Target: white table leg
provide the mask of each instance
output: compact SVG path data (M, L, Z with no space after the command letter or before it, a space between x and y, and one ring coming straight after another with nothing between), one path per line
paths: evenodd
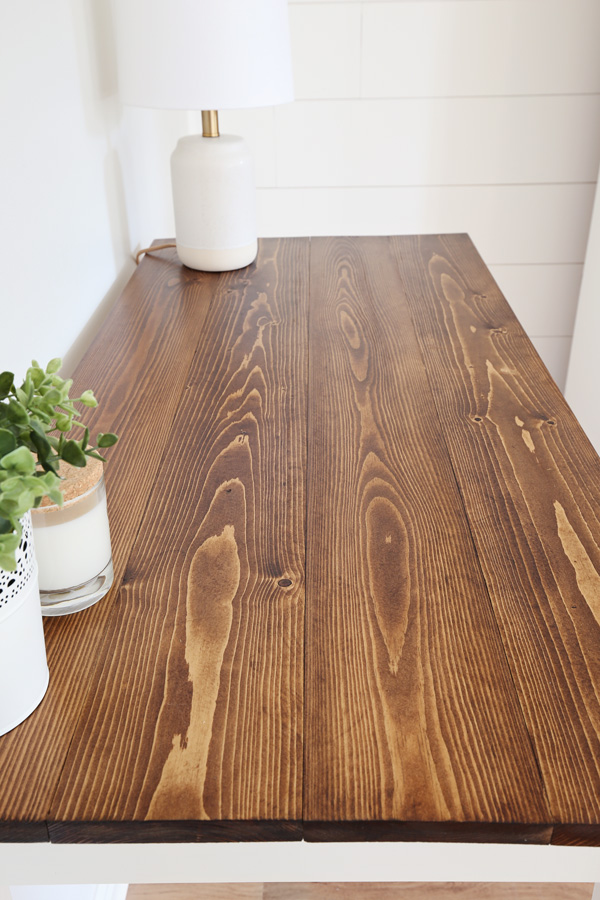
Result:
M592 896L591 900L600 900L600 882L596 882L594 887Z

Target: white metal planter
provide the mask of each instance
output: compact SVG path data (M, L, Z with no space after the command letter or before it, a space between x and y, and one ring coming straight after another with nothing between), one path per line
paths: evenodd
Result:
M0 569L0 735L5 734L29 716L43 699L48 685L49 673L47 664L39 593L37 569L32 536L31 517L29 513L22 518L23 536L17 555L17 571L13 573Z

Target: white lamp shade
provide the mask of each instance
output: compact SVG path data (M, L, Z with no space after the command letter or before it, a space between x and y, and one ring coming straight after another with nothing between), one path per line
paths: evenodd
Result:
M271 105L292 101L293 95L287 0L115 0L113 6L116 30L120 93L123 102L130 105L158 108L195 110L222 109Z

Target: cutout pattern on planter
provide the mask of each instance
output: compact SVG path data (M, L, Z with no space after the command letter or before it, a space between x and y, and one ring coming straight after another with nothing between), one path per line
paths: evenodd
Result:
M35 564L35 557L33 541L31 518L28 514L21 521L23 532L21 541L17 555L17 570L13 572L8 572L0 568L0 618L4 614L8 614L10 607L10 601L21 595L24 588L34 576Z

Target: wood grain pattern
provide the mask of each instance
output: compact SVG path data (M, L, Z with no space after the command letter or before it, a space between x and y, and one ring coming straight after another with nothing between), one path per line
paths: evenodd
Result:
M176 840L180 823L191 823L195 839L213 839L216 819L233 840L246 822L248 838L256 821L256 837L272 836L279 829L286 840L300 836L302 773L304 539L307 341L306 326L308 241L263 241L256 272L229 273L213 280L214 297L167 448L123 582L117 613L109 623L106 647L74 739L51 812L52 840L72 840L71 822L107 822L106 839L124 840L147 834L147 823L160 822L163 841L171 821ZM86 824L79 824L77 840L86 839Z
M313 239L311 263L307 583L305 837L311 838L310 822L319 823L315 840L346 836L345 823L389 823L418 823L423 831L432 823L505 823L519 840L519 825L547 822L544 794L453 475L391 247L385 239Z
M127 900L263 900L263 883L241 883L239 884L206 884L202 885L186 884L140 885L130 885L127 894Z
M505 884L481 883L454 883L450 882L430 883L409 882L403 883L340 883L280 884L264 884L263 900L591 900L593 886L589 884L564 884L509 883ZM172 900L187 900L184 896L175 895ZM188 900L196 900L192 894ZM227 900L235 900L234 894Z
M317 821L305 820L303 830L303 836L306 841L319 842L330 840L349 842L367 842L380 841L385 842L404 841L456 843L484 843L505 844L509 843L532 844L548 844L553 842L554 832L552 825L522 823L513 821L502 823L479 821L401 821L396 819L377 821L372 820L354 821Z
M555 845L570 846L585 846L600 847L600 825L580 825L567 823L554 826L552 836L551 843Z
M130 885L126 900L343 900L421 900L591 900L593 884L541 883L507 883L503 884L483 883L419 883L415 882L393 883L345 883L273 883L260 884L152 885Z
M185 820L173 818L167 820L135 821L124 824L122 820L88 821L81 820L54 822L44 825L47 835L44 839L56 844L83 843L96 844L134 843L138 844L177 843L218 843L238 841L264 841L275 842L300 840L303 833L299 821L249 820L224 819L216 821L210 820Z
M120 582L165 447L212 296L212 280L204 274L173 265L174 252L159 257L147 257L136 272L74 375L74 389L92 387L100 401L99 410L86 410L84 418L93 430L117 431L121 441L111 452L106 474L115 579L113 590L99 604L77 615L44 620L50 676L49 691L38 709L14 731L0 738L0 769L3 775L0 796L0 823L14 840L23 840L23 831L31 830L33 839L47 833L46 820L67 750L100 653ZM153 414L159 385L160 416Z
M600 804L600 461L466 235L393 240L443 429L511 669L544 782L553 822L577 825L579 838L588 826L591 842L597 842ZM564 839L569 828L560 829Z
M0 840L62 842L280 840L411 840L529 842L600 846L600 462L466 236L262 240L257 265L214 276L184 269L173 257L146 257L76 374L76 386L93 386L103 404L86 417L93 428L121 433L107 472L116 580L109 597L82 614L46 622L52 685L41 707L0 743Z

